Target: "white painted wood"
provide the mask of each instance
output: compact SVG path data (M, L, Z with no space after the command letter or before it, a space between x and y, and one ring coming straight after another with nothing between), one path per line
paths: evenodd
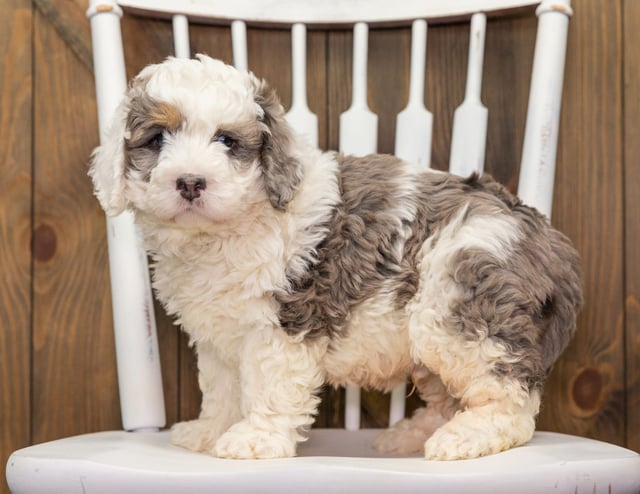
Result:
M183 15L175 15L172 19L173 34L174 42L174 53L176 57L183 58L190 58L189 26L187 17Z
M471 24L466 87L464 102L454 112L449 170L453 173L463 176L467 176L473 172L482 172L484 165L488 112L486 107L481 102L482 73L486 24L486 14L478 13L472 16Z
M469 17L472 13L501 11L536 5L539 1L529 0L405 0L394 2L387 0L325 0L318 2L294 0L187 0L180 2L173 0L123 0L119 2L122 6L149 13L162 13L166 14L181 13L191 17L203 20L211 18L228 22L238 19L242 19L249 23L268 24L288 24L303 23L307 25L352 25L358 22L364 22L370 24L386 24L409 23L416 19L440 19Z
M519 180L518 193L523 202L536 208L551 218L561 101L569 19L572 13L569 0L542 1L537 13L539 18L525 131Z
M122 99L127 87L123 45L122 47L120 20L122 12L115 1L101 1L91 0L87 15L91 24L93 56L94 60L94 74L96 89L96 98L98 113L98 123L101 141L110 125L114 114Z
M377 151L377 129L378 117L367 106L367 67L368 45L368 26L364 23L358 23L354 26L352 100L350 108L340 115L339 144L341 153L363 156Z
M344 493L363 494L413 494L417 493L484 494L596 493L635 494L640 493L640 455L624 448L596 440L548 432L535 432L532 440L525 445L494 455L463 461L426 461L419 455L408 457L380 457L371 446L380 429L367 429L351 432L338 429L311 429L309 441L299 445L299 457L258 461L217 459L205 454L197 454L169 444L168 432L131 434L120 431L94 433L50 442L16 451L8 460L6 478L13 493L63 494L104 494L249 493L272 494L291 493L318 494Z
M107 219L107 231L112 301L119 389L123 427L127 430L141 430L158 429L164 426L166 421L153 302L148 273L147 258L130 211L115 217ZM120 27L120 10L114 2L92 0L88 13L91 25L99 125L101 143L126 89L125 67Z
M296 24L292 26L292 102L290 110L286 115L287 121L298 133L306 138L312 146L318 147L318 117L310 111L307 101L306 69L307 65L306 60L306 26L303 24Z
M354 431L360 429L361 411L361 391L359 387L352 385L347 385L345 388L345 429L348 431Z
M391 393L390 399L389 422L389 428L401 420L405 418L406 408L406 383L401 383L394 387Z
M233 64L237 69L247 71L248 69L247 41L246 24L243 20L234 20L231 24L232 46Z
M424 89L426 54L427 32L427 23L423 20L415 20L412 25L409 100L406 108L398 114L396 122L395 151L396 156L416 165L419 170L426 170L430 164L433 115L426 108L424 104Z

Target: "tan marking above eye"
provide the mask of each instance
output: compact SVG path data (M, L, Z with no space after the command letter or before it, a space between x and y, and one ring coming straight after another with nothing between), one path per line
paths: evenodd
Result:
M170 103L156 100L146 94L141 94L131 98L130 103L130 109L127 122L130 133L130 137L127 141L127 146L131 148L144 147L148 146L155 137L165 132L174 133L182 127L185 119L178 107Z
M173 105L163 102L154 102L152 109L149 112L150 125L161 127L166 129L171 132L174 132L179 129L182 125L184 118L179 109Z

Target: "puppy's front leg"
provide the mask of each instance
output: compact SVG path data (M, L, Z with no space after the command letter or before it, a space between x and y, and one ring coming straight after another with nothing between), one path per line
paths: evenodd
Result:
M174 444L194 451L205 452L214 455L214 448L217 440L230 426L241 419L240 406L240 381L237 369L223 361L217 350L210 342L202 341L196 343L196 349L198 364L198 381L202 396L201 412L198 419L177 423L171 428L170 440Z
M222 435L216 444L215 451L218 456L228 458L264 458L287 457L295 455L297 442L304 440L303 429L313 423L319 400L315 394L324 381L319 362L326 348L326 342L316 341L307 341L289 336L280 327L268 327L250 333L245 339L240 366L242 411L243 419Z

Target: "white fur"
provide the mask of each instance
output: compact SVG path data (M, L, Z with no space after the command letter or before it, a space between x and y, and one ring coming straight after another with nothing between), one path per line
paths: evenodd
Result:
M410 346L406 313L394 309L393 294L383 290L379 295L368 300L352 312L349 321L349 331L346 337L336 337L330 344L322 365L326 369L328 381L335 386L350 384L388 391L400 382L404 382L414 366L409 350Z

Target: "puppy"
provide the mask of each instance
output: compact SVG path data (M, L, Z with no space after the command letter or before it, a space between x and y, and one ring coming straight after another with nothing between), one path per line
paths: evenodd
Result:
M271 88L252 75L202 55L195 60L173 59L145 68L132 82L104 144L95 150L90 169L97 197L108 214L117 215L127 208L133 211L153 263L153 284L159 300L187 333L197 353L202 403L199 419L176 424L171 431L172 443L225 458L267 458L292 456L317 412L319 388L326 383L388 390L410 377L427 406L383 433L375 444L383 452L423 451L427 459L451 460L492 454L525 443L532 437L545 378L572 336L581 299L581 276L578 257L566 237L554 230L540 213L526 206L487 175L464 178L443 173L420 172L392 156L376 155L359 158L314 150L286 124L283 109Z

